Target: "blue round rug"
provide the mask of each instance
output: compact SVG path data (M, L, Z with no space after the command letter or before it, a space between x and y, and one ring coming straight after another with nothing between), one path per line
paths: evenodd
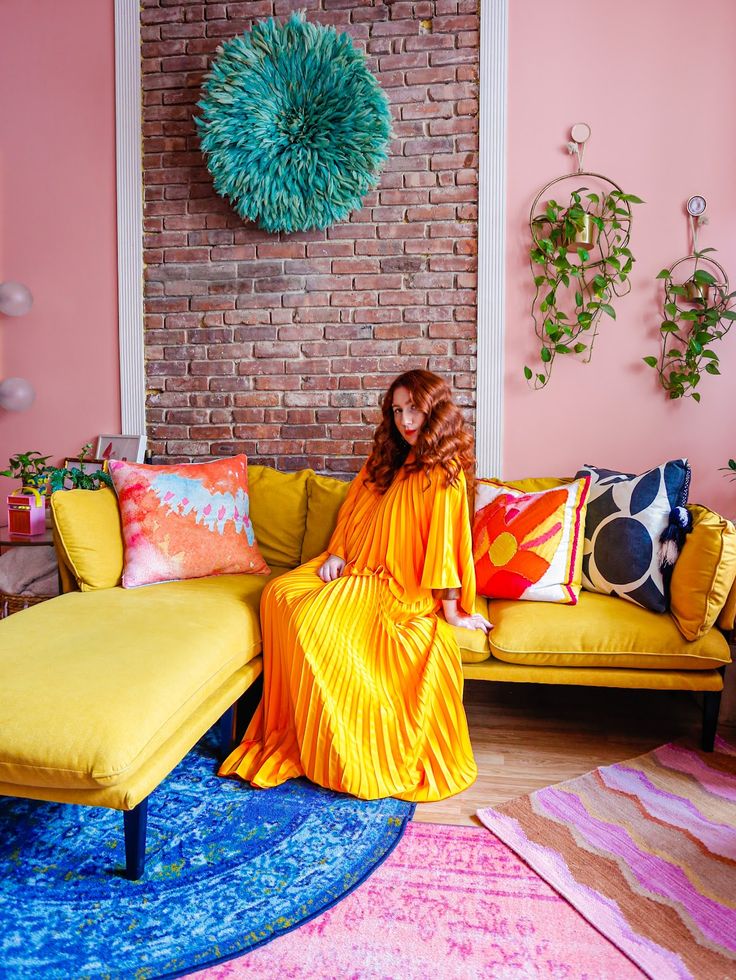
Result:
M97 808L0 798L0 978L139 977L176 977L241 954L303 923L333 905L369 876L397 844L415 806L393 799L366 802L314 786L305 780L293 780L273 790L255 790L238 781L217 778L214 745L204 738L149 799L146 873L138 883L123 879L124 851L121 813Z

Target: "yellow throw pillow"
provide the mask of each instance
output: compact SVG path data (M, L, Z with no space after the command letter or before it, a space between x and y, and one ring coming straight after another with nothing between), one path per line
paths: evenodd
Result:
M307 521L301 553L301 563L308 561L325 551L336 524L338 512L347 494L350 483L330 477L322 476L312 473L307 485Z
M673 570L670 591L670 612L682 635L689 640L697 640L711 629L725 603L736 577L736 529L730 521L700 505L687 505L693 517L693 528L687 538Z
M60 490L51 495L51 505L56 531L56 538L63 552L63 556L82 591L112 588L120 585L123 568L123 543L120 515L116 495L111 489L105 487L98 490Z
M248 468L250 502L250 516L261 553L268 564L292 569L299 565L307 517L307 485L313 470L306 469L290 473L283 473L270 467L254 465Z

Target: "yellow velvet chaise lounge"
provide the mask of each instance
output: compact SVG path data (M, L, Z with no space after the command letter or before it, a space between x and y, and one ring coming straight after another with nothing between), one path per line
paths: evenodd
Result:
M59 492L52 497L56 541L65 594L0 621L0 795L109 807L125 812L126 875L135 879L143 874L148 796L209 728L219 723L225 752L233 735L233 707L261 675L259 599L267 577L232 575L122 589L123 548L117 502L112 490ZM654 614L619 599L584 592L577 606L478 600L478 607L496 624L489 641L483 633L457 630L467 679L683 690L704 692L703 745L712 750L724 668L731 658L724 632L733 628L736 609L736 530L716 514L696 507L696 524L676 567L672 586L685 596L682 616L694 639L686 640L670 614ZM249 469L252 520L261 550L275 577L325 549L348 485L306 470L290 474L252 465Z

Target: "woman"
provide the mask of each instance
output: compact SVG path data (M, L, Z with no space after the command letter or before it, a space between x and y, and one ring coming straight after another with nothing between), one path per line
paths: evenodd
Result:
M475 583L465 473L472 466L471 439L445 381L430 372L415 369L394 380L382 402L382 415L370 458L353 481L329 543L328 552L267 584L261 603L264 661L264 695L241 744L222 765L220 775L237 775L262 788L278 785L290 778L305 775L317 784L366 799L394 796L414 802L439 800L466 789L477 776L462 703L462 673L459 649L449 624L488 631L490 623L474 613Z

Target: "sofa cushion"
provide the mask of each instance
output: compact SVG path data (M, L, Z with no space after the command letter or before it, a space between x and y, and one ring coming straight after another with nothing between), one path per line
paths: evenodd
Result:
M336 524L338 512L347 494L350 483L333 478L311 473L307 486L307 506L306 529L301 551L301 563L308 561L326 550L331 536Z
M691 471L686 459L675 459L638 475L586 465L578 472L577 477L590 475L592 479L586 514L583 566L583 588L606 595L615 595L656 612L664 612L669 606L669 567L663 568L660 552L660 537L668 526L671 510L686 505Z
M110 459L109 470L119 502L125 554L122 587L130 588L157 583L225 574L269 574L269 569L259 550L249 513L247 458L243 454L211 461L168 465L150 465Z
M731 661L729 648L721 632L712 630L694 642L685 641L669 613L657 614L616 598L582 591L577 605L539 604L500 600L489 602L490 619L495 625L490 637L491 651L498 659L512 663L538 665L704 670L720 666Z
M254 465L249 467L250 515L261 552L268 563L293 569L300 564L307 514L307 486L313 471L306 469L291 473L283 473L270 467Z
M490 648L487 635L481 630L471 630L460 627L453 627L453 631L457 640L460 650L462 663L466 664L482 662L490 657ZM481 614L487 619L489 618L488 600L482 596L477 595L474 612Z
M83 591L112 588L120 584L123 568L123 543L119 509L114 490L104 487L98 490L84 490L78 489L57 491L51 495L51 507L56 531L55 540L62 551L61 560L71 571L79 587Z
M478 591L485 596L512 599L575 603L580 591L585 507L590 480L586 478L562 486L534 492L523 492L496 480L478 480L475 489L475 512L473 524L473 550Z
M93 788L116 785L145 763L214 691L260 652L259 599L267 579L261 576L233 575L161 584L135 590L118 588L66 594L3 620L0 664L0 782L36 786Z
M689 640L695 640L707 633L718 618L736 578L736 529L730 521L700 505L689 505L693 521L693 529L687 537L672 574L669 611L684 637Z

